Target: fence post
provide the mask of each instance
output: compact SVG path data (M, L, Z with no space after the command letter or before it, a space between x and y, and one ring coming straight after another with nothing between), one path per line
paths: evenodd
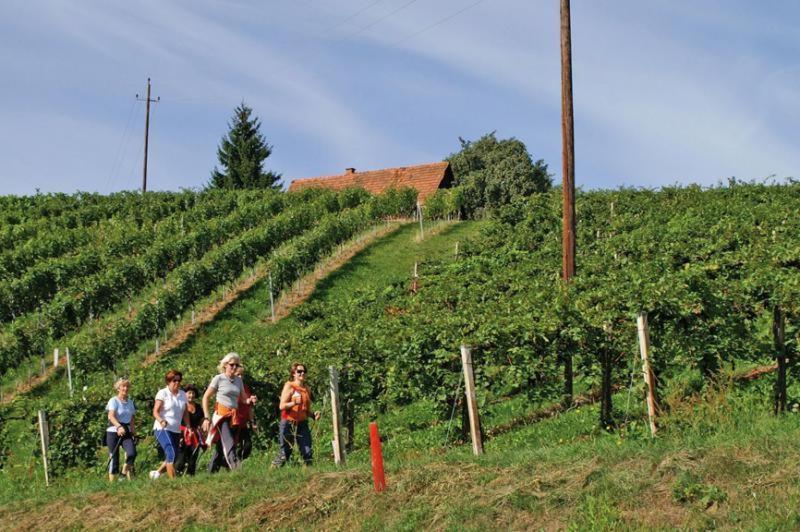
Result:
M470 431L473 447L473 451L475 455L479 455L483 453L479 416L477 405L471 352L470 348L462 344L461 347L461 354L465 385L465 391L469 417Z
M776 415L786 410L787 394L787 382L786 378L787 368L785 338L785 320L783 311L779 305L775 305L773 313L773 336L775 352L775 356L777 360L777 377L775 385L774 412Z
M66 356L67 372L69 392L71 398L73 395L73 385L71 373L71 358L69 348L66 348Z
M53 357L54 362L53 363L53 368L57 368L59 364L59 350L58 348L54 348Z
M47 425L46 414L43 410L38 410L38 421L40 436L43 463L46 486L49 486L49 476L47 455L49 446L49 430Z
M344 463L345 457L341 436L341 421L339 395L339 379L338 372L335 367L329 365L330 385L330 392L333 428L333 439L332 443L333 447L335 464L339 465Z
M657 428L655 422L657 408L655 398L655 381L653 372L650 364L649 357L650 343L647 316L646 312L640 312L637 317L637 325L641 358L642 358L644 378L647 386L647 398L648 418L652 436L656 437Z
M273 282L271 272L269 274L269 291L270 299L271 317L273 324L275 321L275 312L274 303L273 286Z
M421 205L418 201L417 205L417 209L419 217L420 231L420 240L424 239L423 218L421 206Z

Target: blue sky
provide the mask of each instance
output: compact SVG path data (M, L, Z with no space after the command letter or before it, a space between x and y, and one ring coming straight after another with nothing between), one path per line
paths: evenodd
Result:
M275 150L265 165L289 178L339 173L348 166L363 170L438 161L459 148L458 137L474 139L489 131L523 140L534 157L545 160L558 181L561 166L559 0L210 0L174 1L4 0L0 5L0 182L4 194L81 190L107 192L140 187L144 106L133 97L144 92L148 75L161 102L152 108L149 188L165 190L204 186L216 161L216 148L235 106L244 99L262 120L262 131ZM765 3L740 0L572 0L577 185L587 188L695 183L712 184L733 176L744 179L800 177L800 31L800 2L788 0Z

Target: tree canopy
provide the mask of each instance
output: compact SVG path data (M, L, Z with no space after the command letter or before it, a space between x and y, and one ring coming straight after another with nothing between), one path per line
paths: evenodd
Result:
M547 164L541 159L534 163L523 142L514 138L500 140L496 138L495 132L491 132L474 141L469 141L459 138L461 150L448 157L454 176L454 186L459 187L462 209L467 216L472 216L484 209L493 209L538 192L546 192L552 185L551 176L548 172Z
M229 132L222 138L217 153L222 172L215 165L209 184L209 188L240 189L265 188L279 188L281 175L270 171L265 171L263 167L264 162L272 152L272 146L267 143L264 137L260 132L260 120L256 117L252 116L253 110L243 102L234 110L234 115L229 124Z

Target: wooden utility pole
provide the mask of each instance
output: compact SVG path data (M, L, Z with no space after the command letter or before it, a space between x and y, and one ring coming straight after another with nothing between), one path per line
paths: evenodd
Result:
M562 115L562 152L563 172L562 191L563 196L562 221L562 277L565 282L569 282L576 273L575 259L576 247L575 235L576 231L574 165L574 137L571 38L570 7L570 0L561 0L561 33ZM573 394L573 376L572 357L565 346L564 351L564 395L565 402L571 402Z
M483 453L482 440L475 388L471 351L469 347L461 345L461 354L465 385L466 402L468 410L470 431L473 447L473 451L475 455L479 455Z
M141 99L137 93L136 97L141 101L145 101L146 105L146 118L145 123L144 146L143 178L142 187L142 193L145 193L147 189L147 172L148 158L149 126L150 104L152 102L160 102L160 97L156 98L155 100L151 99L151 81L149 77L147 80L147 87L146 98Z
M647 316L646 312L640 312L637 317L637 325L640 349L643 366L644 379L647 386L647 398L648 418L652 436L656 437L657 428L655 423L655 419L657 414L657 407L655 397L655 380L649 358L650 344Z

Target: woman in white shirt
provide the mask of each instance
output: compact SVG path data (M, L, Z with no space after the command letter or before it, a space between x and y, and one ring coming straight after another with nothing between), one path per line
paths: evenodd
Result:
M180 427L182 422L185 426L189 426L188 413L186 409L188 401L186 393L181 389L182 373L176 370L170 370L165 377L167 385L156 394L153 415L155 419L154 430L156 438L165 455L165 465L169 478L175 478L175 469L174 465L177 458L181 433Z
M134 422L135 406L132 399L128 397L130 385L130 381L126 379L119 379L114 385L117 394L109 400L106 408L110 426L106 429L106 443L110 452L109 463L109 480L115 481L119 473L119 447L123 448L126 454L125 464L122 469L122 474L130 480L133 473L136 450L134 436L135 426Z

